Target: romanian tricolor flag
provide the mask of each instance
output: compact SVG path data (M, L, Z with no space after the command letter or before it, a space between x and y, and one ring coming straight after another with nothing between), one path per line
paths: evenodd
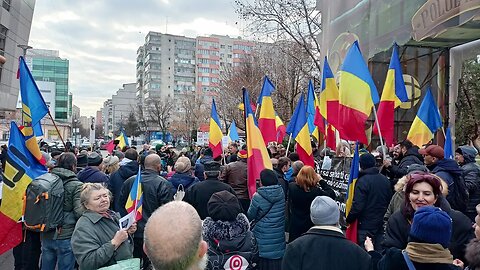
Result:
M351 168L349 176L347 192L346 193L346 209L345 216L347 217L351 209L353 202L355 186L359 176L359 160L358 141L355 146L355 150L351 165ZM358 230L358 220L356 220L347 227L346 234L346 238L350 240L355 243L359 242L357 234Z
M219 119L219 115L218 115L214 99L212 99L212 103L211 114L209 130L209 146L212 150L214 159L221 155L222 153L222 140L223 134L221 128L221 123Z
M365 133L365 124L371 112L373 106L379 102L379 98L377 90L373 80L370 74L367 66L362 56L359 48L358 41L355 41L349 50L347 54L341 69L339 93L339 126L337 127L343 139L354 141L358 141L367 144L368 140Z
M25 138L18 128L15 122L11 122L10 129L9 147L3 175L2 200L0 207L0 254L2 254L20 243L22 239L22 224L18 222L21 219L23 210L23 198L27 187L33 179L47 172L46 167L41 164L32 154L25 144Z
M444 153L444 157L448 159L454 159L453 140L452 141L451 131L450 127L447 127L445 134Z
M377 120L380 127L381 134L385 141L387 146L391 146L394 141L394 111L402 102L406 102L408 98L400 64L398 53L398 46L394 43L392 54L388 71L377 113L378 118ZM379 135L377 125L374 125L373 132Z
M129 214L133 211L137 211L135 213L135 220L137 221L141 219L142 219L142 211L143 195L143 191L141 183L141 167L139 167L138 173L132 186L128 197L125 206L125 208Z
M330 124L328 124L327 126L326 135L325 133L326 139L326 146L330 148L331 149L336 149L336 139L335 128Z
M295 123L292 129L292 138L294 138L297 143L296 146L296 151L298 154L301 161L306 165L314 167L315 163L314 162L313 153L311 144L310 135L307 119L306 109L304 103L304 97L302 93L298 102L293 116L291 122Z
M276 140L278 143L282 143L284 138L286 134L286 127L281 119L277 113L275 117L276 129Z
M442 119L438 108L435 102L432 94L430 88L427 88L426 94L421 104L416 116L414 120L407 136L407 139L411 141L414 145L421 146L428 143L433 138L435 133L442 125Z
M124 130L122 130L120 135L114 139L119 141L117 142L119 142L117 146L121 148L122 150L125 146L129 146L128 138L127 137Z
M275 110L274 110L273 101L271 97L271 93L275 90L274 86L267 76L265 76L262 88L262 90L257 102L257 105L261 105L260 110L258 122L259 128L261 132L265 143L271 142L277 140L276 135Z
M306 108L307 116L307 120L309 131L310 134L318 140L319 138L318 128L315 124L316 105L317 105L318 100L315 94L313 84L311 80L309 80L308 90L307 95L307 104Z
M243 94L244 104L249 104L245 106L246 139L247 151L247 180L248 188L250 199L256 191L256 182L260 177L260 172L265 169L272 169L272 165L261 133L257 125L254 113L250 105L250 101L248 93L246 89L243 89Z
M237 131L237 127L236 126L235 121L232 121L232 122L229 129L227 136L228 136L230 141L235 141L239 140L239 136Z
M33 77L26 64L23 57L20 57L19 64L20 91L22 103L22 117L23 121L21 130L25 137L25 142L27 147L34 157L42 164L46 164L46 160L42 155L39 148L36 136L42 136L43 134L40 122L43 117L47 114L49 110L33 78Z
M320 94L320 103L319 107L320 109L320 113L326 121L335 127L338 127L339 121L339 113L338 115L339 107L339 91L332 71L329 65L326 57L325 56L322 78L322 86Z

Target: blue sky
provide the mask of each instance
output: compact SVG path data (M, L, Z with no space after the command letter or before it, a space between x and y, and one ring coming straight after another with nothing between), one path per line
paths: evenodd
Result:
M113 1L99 0L77 1L37 0L35 7L29 43L33 48L59 50L60 57L69 59L70 67L69 87L74 96L73 103L81 108L81 115L92 116L103 106L103 102L107 99L126 83L135 82L136 51L144 42L145 35L150 31L195 37L199 35L222 34L233 36L242 35L242 28L245 24L235 13L233 1L227 0L208 0L204 1L182 0L117 0Z

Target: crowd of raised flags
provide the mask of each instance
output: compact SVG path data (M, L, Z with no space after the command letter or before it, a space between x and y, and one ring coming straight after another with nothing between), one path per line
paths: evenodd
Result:
M254 195L261 170L266 168L271 169L272 165L266 147L269 142L282 142L288 133L290 142L296 142L296 151L305 165L314 166L313 150L311 144L311 135L318 141L322 132L328 147L335 148L337 136L343 139L368 144L369 140L366 131L365 124L378 103L378 115L375 119L374 131L389 147L394 141L394 111L401 103L408 100L399 60L397 47L395 43L381 99L359 48L358 42L354 42L349 51L340 69L339 87L325 57L320 94L315 93L313 83L309 82L306 99L302 93L287 128L275 111L272 94L276 86L265 76L262 89L256 105L250 100L248 92L244 88L242 106L244 110L246 133L248 177L248 188L250 197ZM49 111L23 58L19 57L19 73L23 120L21 126L12 121L9 142L9 152L4 175L3 202L0 207L0 254L13 247L21 241L22 236L20 219L22 215L22 198L28 184L38 176L46 172L45 163L35 138L42 135L40 121ZM442 120L430 89L428 88L408 134L407 139L420 146L429 142L437 130L442 127ZM209 139L209 146L213 152L213 158L222 155L222 140L223 136L220 119L216 107L215 100L212 100ZM131 190L126 207L130 211L136 211L137 220L141 218L142 198L140 172ZM351 167L347 205L347 213L353 197L353 187L358 176L358 145ZM233 121L228 134L231 141L240 139ZM128 140L124 132L116 139L120 148L128 144ZM447 138L446 156L453 156L451 142L451 138ZM256 110L260 108L257 121Z

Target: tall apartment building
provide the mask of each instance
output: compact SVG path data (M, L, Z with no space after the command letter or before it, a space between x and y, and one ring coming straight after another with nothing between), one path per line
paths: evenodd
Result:
M145 39L145 44L137 49L137 98L142 101L151 97L171 97L176 98L189 91L198 91L202 93L214 93L218 88L221 72L226 69L240 65L253 50L255 43L238 38L232 38L228 36L215 35L192 38L155 32L149 32Z
M108 136L113 135L113 133L117 131L127 122L129 115L133 112L134 108L137 105L136 92L137 94L136 83L123 84L123 88L120 88L111 98L104 102L104 105L101 111L101 116L104 129L104 136Z
M50 110L55 120L65 121L69 121L72 114L72 97L69 91L68 83L69 75L69 60L60 58L59 55L59 51L54 50L32 49L27 52L26 58L26 62L35 80L39 84L43 84L43 82L53 82L55 85L53 94L55 98L50 104L51 108Z

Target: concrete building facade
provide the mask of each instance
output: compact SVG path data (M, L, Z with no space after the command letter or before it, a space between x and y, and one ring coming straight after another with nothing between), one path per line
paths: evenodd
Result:
M103 108L101 110L101 121L96 123L103 123L103 132L105 137L111 137L124 126L127 121L130 114L134 112L134 109L137 104L137 83L128 83L123 85L123 88L120 88L111 98L104 102ZM97 119L99 115L97 111Z

